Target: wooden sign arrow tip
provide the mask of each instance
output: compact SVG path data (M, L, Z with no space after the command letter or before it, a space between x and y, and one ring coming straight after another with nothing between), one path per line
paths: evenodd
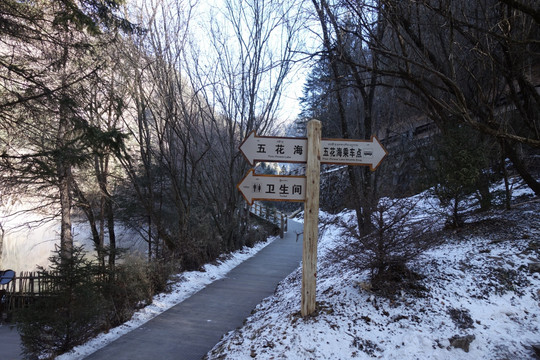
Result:
M381 163L384 158L389 154L382 144L375 135L372 135L371 140L373 144L374 148L373 149L373 154L374 158L372 159L372 163L370 163L370 169L371 171L375 171Z
M254 152L252 149L256 147L255 142L254 144L256 135L255 130L254 130L250 132L250 133L244 140L240 146L240 150L247 161L252 167L254 164Z
M253 177L254 173L254 169L250 169L244 178L237 185L237 189L239 190L246 201L250 206L253 204L252 192L250 191L249 190L249 184L253 181L251 180Z

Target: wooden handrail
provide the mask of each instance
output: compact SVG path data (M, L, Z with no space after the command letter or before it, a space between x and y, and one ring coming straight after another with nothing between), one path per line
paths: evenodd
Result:
M280 237L283 238L284 236L284 232L288 232L288 219L287 215L281 212L274 208L266 207L260 203L256 202L250 207L250 212L259 217L278 226L280 230Z

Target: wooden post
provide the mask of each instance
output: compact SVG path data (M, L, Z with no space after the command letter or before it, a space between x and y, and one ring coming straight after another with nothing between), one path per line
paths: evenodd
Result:
M311 314L315 311L316 305L316 289L317 255L319 199L320 177L320 164L321 122L316 120L310 120L307 125L307 153L306 176L306 199L304 207L303 259L302 288L302 296L301 313L303 317Z

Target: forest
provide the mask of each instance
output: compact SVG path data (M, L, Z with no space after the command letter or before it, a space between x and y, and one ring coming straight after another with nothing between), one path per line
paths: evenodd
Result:
M134 309L165 288L169 274L196 269L222 255L264 239L268 235L253 225L247 206L236 186L250 169L238 147L249 134L302 136L307 120L318 119L323 123L323 138L365 139L376 134L390 154L377 171L351 166L328 172L321 180L321 209L334 213L349 208L357 215L353 231L361 239L376 232L380 198L412 195L429 188L453 210L448 215L448 226L460 227L464 220L459 205L473 193L484 211L498 204L510 209L509 177L518 176L540 197L540 7L536 0L423 1L379 0L223 0L209 3L185 0L3 0L0 4L0 205L17 202L33 205L27 211L41 213L44 221L59 220L58 251L51 259L52 297L21 315L23 338L28 353L62 353L101 330L127 320ZM145 259L131 264L117 243L118 224L136 231L146 243ZM82 220L89 226L96 259L88 261L73 240L73 222ZM297 117L288 120L288 90L306 74ZM39 322L26 321L47 309L62 309L70 314L68 324L41 317ZM302 172L301 166L271 168L259 163L256 172ZM69 299L91 297L94 309L74 307ZM492 194L489 185L504 178L507 191ZM392 267L385 257L371 265L381 273ZM0 221L0 250L5 233ZM63 329L44 335L44 329ZM273 204L287 211L288 204ZM51 341L52 333L63 341Z

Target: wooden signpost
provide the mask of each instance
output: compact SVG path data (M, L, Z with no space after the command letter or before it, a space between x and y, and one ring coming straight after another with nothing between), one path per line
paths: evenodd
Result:
M320 176L320 156L321 122L316 120L312 120L307 123L308 145L308 152L306 168L306 174L307 194L304 209L303 255L302 266L302 289L301 312L302 316L306 316L312 314L316 308L316 284L317 262L318 226L319 202Z
M321 139L322 122L315 120L310 120L307 126L307 138L268 137L258 136L252 131L240 146L241 151L252 166L258 161L271 162L306 163L306 176L292 176L256 175L252 168L237 186L245 199L250 205L256 200L289 201L304 201L303 261L301 315L306 316L311 314L315 311L316 303L316 282L317 260L318 225L320 178L320 163L370 166L372 172L378 167L387 153L376 137L372 136L371 140L329 139Z

